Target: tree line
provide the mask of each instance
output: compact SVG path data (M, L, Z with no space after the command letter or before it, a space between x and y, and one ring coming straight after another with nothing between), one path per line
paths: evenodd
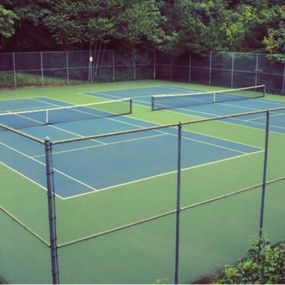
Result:
M145 0L6 0L0 0L0 51L22 51L99 48L155 48L166 52L179 53L188 50L200 54L205 54L211 51L245 51L264 52L285 55L285 4L283 0Z

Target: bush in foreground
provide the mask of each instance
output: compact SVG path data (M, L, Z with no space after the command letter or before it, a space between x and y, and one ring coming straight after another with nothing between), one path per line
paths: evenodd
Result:
M234 265L227 265L224 270L222 274L215 279L213 283L228 284L246 284L250 283L263 284L285 284L285 242L281 243L277 246L273 247L268 241L265 241L260 244L256 242L249 250L246 258Z

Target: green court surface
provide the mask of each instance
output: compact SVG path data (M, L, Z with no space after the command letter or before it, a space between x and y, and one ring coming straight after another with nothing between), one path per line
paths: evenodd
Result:
M175 170L148 178L116 185L103 191L97 191L64 199L56 197L56 215L57 221L59 270L61 283L174 283L176 231L177 175ZM194 282L213 273L227 263L234 262L243 257L252 240L258 237L261 199L262 181L264 172L265 126L258 128L242 123L229 120L216 119L182 126L185 133L201 135L253 148L258 151L220 159L192 167L183 168L181 174L180 250L179 261L179 283ZM1 234L0 239L0 275L10 283L51 283L51 276L47 198L46 190L14 169L1 162L0 167L1 190L0 195L1 206L0 217ZM285 187L285 133L270 129L269 139L264 221L265 234L274 244L284 239L285 229L284 215ZM0 101L44 97L76 104L106 101L104 97L87 95L88 92L105 92L113 90L167 86L186 88L197 90L220 90L220 88L209 86L149 80L63 87L33 88L0 91ZM126 117L155 125L177 124L198 120L203 116L170 110L151 111L150 106L134 103L132 113ZM285 97L274 95L266 95L265 101L285 102ZM54 146L54 151L66 151L73 147L71 143L61 146ZM143 164L150 169L150 150L146 149ZM168 153L176 167L177 147L175 143L172 152ZM134 159L126 154L122 166ZM244 122L254 121L256 115L248 115ZM157 145L157 152L165 147L163 141ZM202 146L200 151L211 152L206 146ZM279 125L281 129L285 128L285 119ZM265 113L258 115L264 121ZM182 155L182 164L188 159ZM116 174L109 172L110 180ZM109 154L116 157L118 153ZM183 147L187 147L183 140Z

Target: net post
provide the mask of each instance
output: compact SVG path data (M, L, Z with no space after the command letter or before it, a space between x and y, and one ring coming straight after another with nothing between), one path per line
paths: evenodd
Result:
M262 183L261 203L260 210L259 232L259 249L263 241L264 236L263 236L264 216L265 196L266 192L267 176L268 156L269 135L269 128L270 112L268 109L266 112L266 127L265 132L264 151L264 155Z
M16 70L16 65L15 54L13 51L12 55L13 65L13 72L14 84L14 88L18 87L17 86Z
M213 103L216 103L216 92L214 92L213 95Z
M43 87L44 85L44 74L43 59L43 52L40 52L40 58L41 72L41 81Z
M130 112L128 113L132 114L133 110L133 100L134 99L130 98Z
M154 98L155 97L151 96L151 110L154 111Z
M49 248L50 246L51 266L52 280L53 284L59 284L60 282L59 278L58 255L57 235L56 226L56 214L55 199L54 176L52 161L52 144L49 138L46 136L44 143L45 147L46 167L47 190L48 204L48 215L49 225L50 243Z
M181 162L182 142L182 124L180 121L178 125L177 124L178 130L178 137L177 144L178 142L177 151L177 186L176 207L176 225L175 246L175 263L174 282L175 284L179 284L179 264L180 244L180 223L181 203Z
M47 108L45 111L45 124L47 125L49 122L49 111Z

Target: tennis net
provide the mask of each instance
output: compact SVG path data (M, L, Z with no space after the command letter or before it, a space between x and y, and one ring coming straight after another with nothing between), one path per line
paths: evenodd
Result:
M197 92L189 93L178 94L162 95L153 95L151 98L151 106L152 110L170 109L172 108L192 106L217 103L247 99L254 99L266 96L265 95L265 85L256 85L258 86L245 87L243 88L214 91Z
M54 124L72 121L75 121L104 118L129 114L132 112L132 98L124 98L124 99L101 102L85 104L83 105L72 105L56 107L26 111L12 112L8 112L0 114L0 124L16 129L31 127L35 127L43 125Z

